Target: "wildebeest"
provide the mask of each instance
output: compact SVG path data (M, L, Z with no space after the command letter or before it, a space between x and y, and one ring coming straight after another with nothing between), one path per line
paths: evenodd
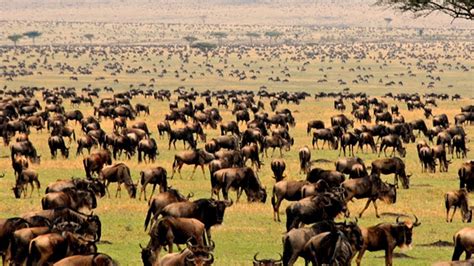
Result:
M29 165L28 161L26 157L22 155L15 155L12 161L12 165L14 172L15 177L18 178L18 177L24 169L27 169Z
M293 141L289 141L278 135L274 136L265 136L263 140L263 144L262 147L265 153L265 156L268 157L267 150L272 147L272 157L273 157L275 149L279 148L280 153L280 157L283 157L282 149L285 148L286 151L290 151L291 145L293 145Z
M138 144L137 150L138 156L138 163L142 162L142 152L143 154L143 158L146 163L146 156L148 156L148 161L154 162L156 158L157 155L159 155L158 148L157 144L155 140L151 138L145 138L147 139L142 139Z
M282 180L278 182L273 186L271 202L273 207L273 211L274 221L280 222L279 208L282 201L285 199L289 201L295 201L300 200L303 198L301 189L309 182L302 180L298 181L290 180Z
M382 174L386 175L391 174L395 174L394 179L394 183L398 188L398 179L400 178L402 185L403 189L408 189L410 184L410 179L411 174L407 175L405 171L405 163L401 159L397 157L392 158L378 159L372 162L372 167L371 174Z
M219 190L222 189L222 193L225 200L228 200L228 193L230 189L235 189L237 192L237 202L238 202L243 191L245 191L249 202L258 201L265 203L266 199L266 192L255 172L249 167L244 167L240 168L228 168L219 170L213 173L211 177L211 185L213 193L211 194L215 194L219 197Z
M379 218L378 209L377 210L376 200L379 199L384 201L387 203L392 204L396 202L396 190L395 185L390 184L383 182L378 175L374 175L370 174L372 175L361 178L353 179L349 179L343 182L341 186L345 189L345 199L347 202L354 198L358 199L369 198L363 210L360 212L359 217L361 217L364 212L369 206L371 202L373 203L375 210L376 217Z
M471 227L465 227L455 233L453 237L454 245L455 245L454 250L452 257L452 261L457 261L459 260L461 255L465 252L466 254L466 260L472 259L471 258L472 254L474 251L473 247L474 245L474 238L473 240L474 229Z
M305 175L308 171L309 172L311 165L311 153L310 149L306 146L305 146L301 148L300 147L299 154L300 168L300 172L303 172Z
M382 223L367 228L361 227L362 234L364 239L362 247L358 254L356 261L358 266L360 266L362 258L366 250L373 251L385 250L385 265L392 265L393 255L393 251L397 246L402 248L407 246L411 246L412 240L413 228L419 226L420 224L417 217L415 215L415 223L409 220L403 221L399 221L400 216L396 220L396 224Z
M10 148L11 152L11 156L12 162L16 154L20 155L23 155L30 159L32 163L40 163L40 155L38 155L36 150L32 143L29 141L23 141L21 142L17 142L12 144Z
M141 187L139 196L139 200L141 200L141 196L144 191L144 199L147 200L146 194L146 188L147 184L152 184L153 186L151 195L152 194L153 195L157 184L158 185L160 186L160 192L165 192L167 189L167 170L162 167L156 167L148 169L141 171L140 172L140 181Z
M160 215L163 208L169 204L176 202L188 201L194 194L191 193L186 197L178 192L178 190L171 188L167 188L166 192L160 192L159 194L152 197L149 202L149 206L145 220L144 226L146 231L153 215L153 221L159 215Z
M83 154L82 151L84 148L87 149L89 154L93 146L97 146L98 144L98 143L97 139L94 138L88 134L86 134L77 140L77 147L76 156L78 156L81 154Z
M337 171L331 170L326 170L319 168L313 168L308 172L306 176L306 180L309 182L314 183L318 182L320 180L324 180L331 187L338 187L345 179L344 174L341 173Z
M15 187L13 187L13 191L16 198L20 198L21 197L21 193L24 193L24 197L26 198L27 190L27 185L30 184L31 188L30 197L32 196L34 189L34 184L36 185L38 192L39 195L40 193L39 191L40 187L39 176L37 172L35 170L29 169L24 169L19 175L17 180L16 181Z
M474 189L474 160L470 160L472 161L467 161L462 164L458 171L458 175L460 182L460 187L461 189L465 187L469 191L473 191Z
M471 222L472 218L472 210L469 205L469 195L466 189L464 188L459 190L447 192L444 197L445 201L446 213L446 222L452 222L455 213L458 207L460 208L461 212L462 222ZM451 217L449 220L449 213L452 206L454 209Z
M284 160L282 159L273 159L271 163L271 169L274 175L273 178L278 182L284 179L285 177L284 172L286 168L286 164Z
M171 177L172 179L177 169L177 171L182 179L181 173L181 169L184 164L190 165L194 165L194 168L190 178L194 176L195 171L198 166L200 166L202 170L204 177L205 175L204 165L210 162L216 158L213 154L209 153L202 149L196 149L198 150L184 151L180 152L175 155L173 163L173 171Z
M399 136L397 135L392 134L382 137L381 146L380 144L379 152L378 156L380 157L382 150L387 158L386 150L388 147L392 147L393 149L391 156L394 156L395 152L395 149L403 159L406 155L406 150L403 146L402 142Z
M261 161L259 156L258 145L254 143L250 143L250 144L245 146L241 148L241 152L243 159L243 164L241 165L245 165L248 159L250 159L252 163L252 166L255 166L258 171L261 167L263 163Z
M106 191L110 199L110 194L108 190L108 185L112 182L117 182L117 187L116 198L121 191L121 184L123 183L131 199L136 197L136 186L133 182L131 176L129 167L122 163L117 163L113 165L104 167L101 171L100 170L99 179L103 181L106 187Z
M222 223L224 218L225 209L231 206L233 202L225 201L218 201L211 199L199 199L192 202L188 201L172 203L163 208L161 214L164 216L168 216L190 218L195 218L204 223L208 240L211 240L211 235L210 230L212 226Z
M280 259L259 259L257 258L258 254L258 252L254 255L253 260L253 266L279 266L283 265L282 262L282 257L280 254Z
M6 253L13 233L17 230L23 228L29 227L30 223L24 219L19 217L14 217L16 218L0 219L0 253L2 257L2 265L6 265L5 263L6 257Z
M316 148L319 149L318 142L319 139L323 140L323 143L322 148L324 148L324 145L327 141L329 147L330 143L332 149L337 149L337 138L334 134L331 128L326 128L322 129L318 129L313 132L312 145L314 150L316 143Z
M79 190L67 188L59 192L52 192L48 193L42 198L41 202L43 210L59 208L64 207L69 208L76 211L83 208L94 209L97 207L97 201L94 192L87 190Z
M75 255L67 257L55 263L54 266L70 266L72 265L77 266L81 265L82 266L114 266L118 265L109 255L102 253L93 253L95 254L85 255Z
M100 172L104 166L105 165L111 165L112 163L112 156L109 150L101 150L94 152L85 158L83 159L83 163L87 179L91 179L92 177L92 173L96 172L98 176Z
M308 224L324 220L332 220L339 214L347 211L346 203L344 199L344 195L339 191L335 191L331 192L326 192L302 199L292 204L286 208L287 221L286 226L287 232L294 228L299 228L301 223Z
M63 157L67 159L69 155L69 148L65 146L65 144L64 139L60 136L50 136L48 140L48 144L50 149L51 155L53 159L56 158L58 148L60 150Z
M309 135L311 131L311 129L321 129L325 128L325 125L323 121L319 120L312 120L307 123L307 134Z
M88 179L72 178L68 180L58 180L52 183L48 184L45 192L47 193L54 192L58 192L62 191L66 189L89 190L94 191L95 195L101 197L105 196L105 188L104 184L97 179Z

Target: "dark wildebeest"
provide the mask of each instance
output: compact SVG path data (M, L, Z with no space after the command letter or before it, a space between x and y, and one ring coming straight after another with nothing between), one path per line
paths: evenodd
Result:
M243 165L245 165L248 159L249 160L250 159L252 163L252 166L255 166L257 170L259 170L263 164L260 159L259 155L258 146L256 143L249 143L251 144L245 146L241 148L241 152L243 159Z
M373 137L371 133L369 132L362 132L359 136L357 153L361 148L363 153L364 151L364 145L365 145L369 146L372 150L373 153L376 153L377 151L376 145Z
M40 162L40 155L38 155L36 150L32 143L29 141L23 141L21 142L17 142L12 144L10 148L11 152L11 156L12 162L16 154L21 155L23 155L30 159L32 163L36 163L39 164Z
M141 171L140 172L140 181L141 187L139 196L139 200L141 200L141 196L144 191L144 199L147 200L146 189L147 184L152 184L153 186L151 195L153 195L157 184L158 185L160 186L160 192L165 192L167 189L167 170L162 167L153 167L155 168L148 169Z
M232 200L231 202L225 201L218 201L211 199L199 199L192 202L188 201L172 203L163 208L161 213L164 217L168 216L190 218L195 218L204 223L208 240L211 240L211 235L210 231L211 227L215 225L222 224L226 207L230 207L232 204Z
M169 129L169 149L171 149L171 145L172 143L174 147L176 150L176 141L178 140L182 140L183 142L183 147L186 148L186 141L192 149L196 149L196 142L190 129L186 127L182 128L174 129Z
M209 153L202 149L196 149L198 150L184 151L176 154L174 159L173 166L173 170L171 178L172 178L177 170L182 179L181 173L181 169L184 164L190 165L194 165L194 168L190 178L194 177L195 170L199 165L202 169L203 175L205 175L204 165L210 162L216 158L213 154Z
M373 203L375 210L376 217L379 218L376 202L377 198L378 199L382 200L389 204L392 204L396 202L396 189L395 185L390 184L383 182L378 175L372 175L361 178L349 179L345 181L340 185L345 189L345 199L348 203L353 198L359 199L368 198L368 200L363 210L360 212L359 217L361 217L364 212L369 206L371 202Z
M344 156L346 156L346 147L349 147L349 155L355 156L354 155L354 146L357 144L359 137L355 134L351 132L346 132L341 136L340 143L340 147L339 156L340 156L342 151L344 152Z
M238 136L240 136L241 135L237 122L233 121L229 121L229 122L224 123L220 125L221 135L224 135L228 133L229 132Z
M111 182L117 182L117 187L116 198L121 191L121 184L123 183L131 199L136 197L136 186L133 182L131 176L129 167L122 163L116 163L116 164L109 166L104 167L100 172L99 177L100 180L103 181L106 187L106 191L110 199L110 194L108 190L108 187Z
M323 143L322 148L324 148L324 145L327 141L328 145L328 148L337 149L337 135L336 137L331 129L332 128L326 128L322 129L318 129L313 132L312 145L314 150L316 143L316 148L319 149L318 142L319 139L323 140ZM329 147L330 143L333 146Z
M361 230L356 222L349 222L337 227L337 229L329 232L321 233L309 239L304 248L303 255L307 265L310 260L315 265L351 265L352 257L362 248L363 242L363 238Z
M451 164L451 160L447 160L446 151L445 147L442 145L437 145L432 149L433 151L433 155L434 159L438 159L439 164L439 168L440 172L448 172L449 164Z
M89 154L93 146L97 146L98 144L98 143L97 139L94 138L88 134L86 134L77 140L77 145L78 145L76 153L76 156L78 156L81 154L83 154L82 151L84 148L87 149Z
M157 195L152 197L149 202L149 208L145 220L144 226L145 230L146 230L150 221L154 221L160 215L163 208L169 204L177 202L187 201L194 195L191 193L186 197L178 192L179 191L170 187L165 192L161 192ZM153 219L151 219L152 217L153 215Z
M311 153L310 149L306 146L305 146L299 149L300 174L302 171L305 175L306 174L309 172L311 165Z
M320 180L324 180L331 187L339 187L339 186L345 179L345 175L340 172L332 170L326 170L319 168L313 168L308 172L306 176L306 180L309 182L314 183L318 182Z
M380 113L376 113L375 115L375 119L376 123L382 122L386 122L390 124L394 121L393 120L391 113L387 111Z
M29 165L28 161L26 157L22 155L15 155L12 161L12 166L14 170L14 174L17 179L18 177L24 169L27 169Z
M455 151L457 159L458 158L466 158L467 156L467 149L466 144L465 137L459 134L457 134L452 138L452 142L453 150ZM454 157L454 152L452 152L452 157Z
M105 188L104 184L97 179L86 179L72 178L68 180L58 180L54 182L48 184L45 192L47 193L54 192L58 192L62 191L67 188L81 190L90 190L94 192L96 196L101 197L105 196Z
M365 166L364 162L361 158L357 157L350 157L348 158L340 158L336 161L335 165L336 171L340 172L344 174L349 174L351 179L352 178L356 178L365 176L367 174L367 170Z
M179 250L179 244L186 244L190 239L199 246L204 246L205 240L205 225L200 221L194 218L180 218L167 216L157 221L152 227L149 233L150 236L150 240L147 247L157 254L159 254L162 247L168 246L168 252L173 253L173 244L177 245Z
M111 165L112 163L112 156L109 150L101 150L94 152L85 158L83 159L83 163L87 179L91 179L92 177L92 173L95 172L98 176L104 165Z
M138 116L142 112L143 112L148 115L150 115L149 106L139 103L138 102L135 106L135 110Z
M448 128L449 126L449 122L448 118L446 114L443 114L439 115L433 116L433 127L438 126L445 127L443 128Z
M168 121L163 121L165 122L158 122L157 127L160 138L161 137L163 136L165 132L169 134L169 133L171 129L170 125Z
M63 157L67 159L69 155L69 148L65 146L65 144L64 139L60 136L50 136L48 140L48 143L50 150L52 158L52 159L56 158L58 148L60 150Z
M154 162L156 160L156 156L159 155L158 148L157 144L155 140L151 138L146 138L139 141L137 149L138 157L138 163L142 162L142 152L143 154L143 159L146 163L146 158L148 155L148 161Z
M364 239L362 247L358 254L356 261L358 266L360 266L362 258L366 250L373 251L385 250L385 265L390 266L392 265L393 251L397 246L403 248L412 244L412 232L413 228L419 226L418 218L415 215L415 223L409 220L405 221L399 221L400 216L396 220L396 224L382 223L367 228L361 227L362 234Z
M275 149L279 148L280 153L280 157L283 157L282 149L285 148L286 152L287 150L288 152L293 144L293 139L290 141L287 140L278 135L274 136L265 136L263 140L263 144L262 147L265 152L265 156L268 157L267 150L272 147L272 157L273 157Z
M378 156L380 157L382 150L387 158L386 149L389 147L393 147L393 150L391 156L395 156L395 149L403 159L406 155L406 150L403 146L402 142L399 136L394 134L392 134L382 137L382 139Z
M258 254L258 252L254 255L253 262L253 266L281 266L282 264L282 257L280 254L280 259L259 259L257 258Z
M307 135L309 135L311 131L311 129L321 129L325 128L325 125L323 121L319 120L312 120L307 123Z
M419 144L417 145L418 155L421 163L422 169L422 173L427 171L433 173L437 172L436 171L436 164L433 149L426 145L427 146Z
M469 192L474 190L474 160L470 160L472 161L467 161L462 164L458 171L458 175L460 180L460 188L462 188L466 187L466 188Z
M141 254L143 263L144 266L162 265L185 266L189 265L204 266L209 266L213 265L214 260L214 256L211 252L214 247L205 246L203 247L193 246L188 244L188 247L184 249L178 253L167 254L159 259L154 252L152 252L151 248L142 248Z
M43 210L50 209L60 208L64 207L69 208L76 211L83 208L87 208L90 210L97 208L97 201L94 192L90 190L79 190L68 188L62 191L58 192L52 192L48 193L43 197L41 201Z
M353 127L354 125L354 121L347 118L344 114L340 114L331 117L331 126L336 127L334 126L338 126L344 129L345 130L347 130L349 126Z
M286 175L284 175L284 172L286 168L286 164L284 160L282 159L273 159L271 163L271 169L274 175L273 178L278 182L284 179Z
M34 190L34 186L33 183L36 184L37 189L38 191L38 195L40 195L39 189L40 189L39 175L38 174L35 170L29 169L24 169L19 175L17 180L16 181L15 187L13 187L13 191L16 198L20 198L21 197L21 193L24 193L24 197L26 198L27 190L27 186L29 183L31 187L30 198L32 195Z
M98 252L95 244L96 240L88 241L83 238L79 235L65 231L60 234L58 233L50 233L39 236L30 241L29 255L27 261L27 265L46 265L50 263L53 263L63 258L74 255L85 255Z
M85 255L75 255L67 257L55 263L54 266L69 266L73 265L90 266L117 266L118 264L109 256L103 253L93 253L95 254Z
M217 195L219 199L219 190L222 189L222 193L225 200L228 200L228 194L230 189L233 189L237 191L237 202L238 202L243 191L245 191L249 202L254 202L259 201L265 203L266 199L266 192L259 179L253 170L249 167L244 167L240 168L228 168L219 170L213 173L211 177L211 188L212 192L210 196Z
M379 159L372 161L372 167L371 174L375 174L379 175L382 174L386 175L391 174L395 174L394 179L394 183L397 188L398 186L398 179L401 179L402 186L405 190L409 188L410 181L409 179L411 175L407 175L405 169L405 163L401 159L397 157L391 158Z
M287 232L294 228L299 228L301 223L305 224L309 224L325 220L332 220L339 214L347 211L346 203L344 199L344 195L340 191L324 192L311 197L304 198L292 204L286 208L287 221L286 226Z
M466 189L464 188L459 190L447 192L445 195L446 219L446 222L452 222L455 213L458 207L461 209L462 222L471 222L472 218L472 210L469 206L469 195ZM451 219L449 219L449 212L452 207L454 207L454 210L452 214Z
M6 262L6 257L8 248L13 234L16 230L28 227L30 226L30 223L24 219L22 218L16 217L14 218L4 219L0 219L0 254L2 257L2 265L7 265Z
M452 261L457 261L459 260L461 255L465 252L466 253L465 258L466 260L470 260L473 252L474 252L474 240L472 236L473 236L474 232L474 228L470 227L466 227L456 232L453 237L454 245L454 251L452 257ZM470 264L470 262L467 263Z

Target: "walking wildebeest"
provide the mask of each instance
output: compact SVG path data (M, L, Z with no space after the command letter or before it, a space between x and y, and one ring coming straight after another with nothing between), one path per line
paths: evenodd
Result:
M133 182L131 176L129 167L122 163L116 163L116 164L109 166L104 167L100 172L99 179L103 181L106 187L106 191L110 199L110 194L108 190L108 187L111 182L117 182L117 191L115 197L117 197L121 191L121 184L123 183L131 199L136 197L136 186Z

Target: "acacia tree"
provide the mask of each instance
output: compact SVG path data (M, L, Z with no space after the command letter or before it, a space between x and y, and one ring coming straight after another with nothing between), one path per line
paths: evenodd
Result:
M409 12L414 13L415 17L423 16L427 16L434 12L439 12L444 13L452 17L453 20L458 18L470 20L474 20L474 0L441 0L443 1L435 0L377 0L376 5L383 6L387 6L398 10L402 12Z
M268 31L270 32L265 32L265 36L269 38L269 40L270 46L272 43L272 41L276 42L278 38L282 35L282 33L277 31Z
M85 34L84 37L89 40L90 44L92 44L92 39L94 38L94 34L88 33L89 34Z
M198 40L199 39L193 36L185 36L183 39L191 46L194 42Z
M191 48L195 48L200 50L205 54L206 60L206 64L208 63L209 57L208 55L209 51L213 50L213 49L217 48L217 45L212 43L204 42L196 42L191 45Z
M41 36L42 34L41 32L37 31L27 31L29 32L25 32L23 35L31 39L32 39L32 42L34 46L35 44L35 39Z
M228 34L224 32L213 32L212 31L211 36L215 37L218 41L218 45L221 46L222 46L222 40L228 36Z
M14 43L14 46L17 47L17 42L24 36L20 34L11 34L13 35L9 35L7 38Z
M248 32L247 31L246 36L249 37L251 47L252 45L253 47L253 42L254 38L259 38L260 36L260 34L255 32Z

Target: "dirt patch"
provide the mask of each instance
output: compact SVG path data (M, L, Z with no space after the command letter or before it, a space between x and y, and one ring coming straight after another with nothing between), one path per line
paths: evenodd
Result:
M437 241L432 243L424 244L417 245L417 246L432 247L452 247L455 245L451 242L440 240Z
M409 217L408 215L400 213L386 212L384 212L380 214L381 216L392 217Z

